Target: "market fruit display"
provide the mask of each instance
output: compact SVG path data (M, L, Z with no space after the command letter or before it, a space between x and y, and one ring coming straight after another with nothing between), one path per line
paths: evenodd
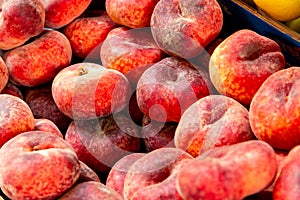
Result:
M250 27L243 26L226 11L226 7L217 0L105 0L8 0L1 1L0 26L0 199L15 200L100 200L147 200L175 199L182 200L249 200L286 199L297 200L300 196L297 177L300 172L299 153L300 149L299 124L300 65L291 65L282 46L283 42L269 34L258 33ZM290 6L298 1L284 1Z

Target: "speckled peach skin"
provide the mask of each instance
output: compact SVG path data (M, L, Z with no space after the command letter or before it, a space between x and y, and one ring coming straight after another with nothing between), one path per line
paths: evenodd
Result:
M106 182L106 186L114 190L120 194L122 197L123 195L124 187L124 183L126 175L131 166L139 159L146 155L145 153L133 153L128 155L127 155L122 158L115 163L112 167L108 174Z
M121 114L115 114L107 117L103 117L93 120L79 121L75 121L71 123L65 135L65 139L75 150L80 160L84 162L97 173L107 173L114 164L117 161L126 155L140 150L140 144L139 131L133 122L127 117Z
M211 56L209 64L209 70L211 81L219 93L233 98L245 105L249 106L255 93L256 93L258 89L266 79L268 77L275 72L285 67L285 59L278 44L274 41L255 32L247 29L242 29L229 36L220 44L216 48Z
M106 68L98 64L92 63L76 63L65 68L59 72L52 82L52 93L54 100L58 107L64 114L73 119L90 119L109 115L121 111L126 106L129 101L131 93L131 89L129 81L123 74L116 70Z
M74 54L75 55L81 58L90 59L99 59L100 55L100 49L103 42L106 39L107 35L112 29L118 26L109 18L108 14L104 12L98 15L100 16L90 17L86 17L78 18L73 21L64 28L63 32L69 40Z
M253 140L227 146L217 147L206 154L206 156L197 158L180 169L178 173L176 185L179 192L183 199L213 199L217 200L232 199L242 199L252 194L255 194L264 189L271 183L276 175L277 169L277 162L275 153L272 147L263 141Z
M173 57L167 57L147 69L142 75L137 84L136 95L137 93L137 102L141 111L152 119L161 122L167 122L171 121L178 122L180 119L183 112L191 105L199 99L210 94L212 86L206 72L195 68L190 62Z
M117 23L118 24L128 27L133 28L137 28L148 27L150 26L150 22L153 11L154 8L159 0L126 0L128 1L120 0L106 0L105 4L106 10L111 19Z
M28 40L33 37L39 35L43 31L45 20L45 10L41 0L6 0L1 5L2 10L0 13L1 22L0 25L0 49L4 50L8 50L14 48L23 44Z
M93 181L87 181L89 182L84 182L76 185L70 190L57 200L81 200L85 199L92 200L121 200L123 199L118 193L101 183Z
M299 115L300 105L300 94L299 90L300 82L300 67L291 67L276 72L266 79L255 95L250 105L249 114L250 125L257 138L266 142L276 149L289 150L300 144L300 139L299 135L300 129L300 119Z
M87 8L91 2L91 0L43 0L43 4L45 8L45 26L48 27L56 29L61 28L65 26L81 15Z
M210 95L200 99L189 107L182 116L176 129L174 138L175 146L186 151L195 157L204 152L218 146L230 145L254 139L256 139L251 129L249 121L249 113L247 109L237 101L229 97L221 95Z
M52 81L57 73L61 70L69 65L71 61L72 55L72 51L70 43L68 39L61 33L57 31L53 30L48 30L43 33L40 37L29 43L16 48L7 52L4 57L4 60L7 66L9 72L10 80L14 83L18 85L26 86L31 87L40 85Z
M135 200L158 199L169 199L180 200L182 199L178 192L176 185L176 178L179 170L185 166L188 166L193 158L192 156L180 149L176 148L160 148L149 153L145 155L132 164L126 176L124 184L124 198L128 200Z
M299 189L300 189L299 180L298 178L300 174L300 161L299 156L300 150L300 146L297 145L289 151L288 155L285 157L282 168L279 175L277 180L275 183L273 193L273 199L275 200L292 199L298 199L300 198L300 194Z
M38 119L34 119L34 130L37 131L42 131L52 133L57 136L63 138L63 135L57 126L54 122L48 119L44 118L40 118Z
M159 47L168 53L174 55L188 59L197 56L203 51L205 47L217 37L221 30L223 25L223 14L219 4L216 0L160 0L156 5L153 11L150 24L153 36Z
M101 61L104 67L117 70L124 74L129 80L131 84L135 87L137 82L141 75L145 70L165 57L164 52L158 47L153 39L150 28L134 29L123 27L117 27L109 32L108 36L104 41L101 48L100 55Z
M62 138L50 133L38 131L29 132L31 131L20 134L7 142L0 150L0 186L5 195L12 199L39 199L43 200L50 199L54 199L61 195L73 185L79 177L80 167L79 161L72 147L64 140Z
M30 131L34 130L34 117L32 112L28 105L21 99L17 97L7 94L0 94L0 105L1 109L0 114L0 147L10 139L21 133L26 131Z

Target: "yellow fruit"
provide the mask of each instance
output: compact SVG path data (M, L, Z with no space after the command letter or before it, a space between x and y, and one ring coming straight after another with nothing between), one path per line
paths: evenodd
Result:
M254 2L257 6L258 7L266 13L275 19L281 21L288 21L293 20L299 17L300 17L300 0L254 0Z
M286 24L287 26L299 33L300 33L300 17L294 20L290 21L289 20Z

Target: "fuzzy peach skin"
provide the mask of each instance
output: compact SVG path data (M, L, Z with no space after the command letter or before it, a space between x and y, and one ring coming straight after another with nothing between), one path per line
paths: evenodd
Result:
M299 135L300 129L300 118L299 114L300 108L300 94L299 90L300 84L300 67L291 67L279 71L273 74L264 82L255 95L250 105L249 114L250 125L257 138L268 143L275 148L285 150L290 150L295 146L300 144L300 139Z
M57 200L81 200L85 199L92 200L122 200L122 197L115 191L109 188L102 183L94 181L89 181L87 182L80 183L76 185L72 188L72 189L68 191L61 197Z
M35 87L28 87L24 88L23 92L24 94L24 100L29 106L32 111L35 118L38 119L48 119L52 121L59 129L64 134L72 120L60 111L60 110L57 106L53 98L51 88L51 84L46 84L48 85L44 85Z
M3 89L0 93L3 94L8 94L18 97L18 98L23 99L23 94L21 90L18 86L14 84L9 81L8 81L4 88Z
M214 0L160 0L156 5L153 12L150 23L153 36L159 47L170 54L186 58L191 58L200 54L208 44L216 38L222 29L223 23L223 14L218 1Z
M300 161L299 157L300 153L300 146L298 145L293 148L290 151L286 157L277 181L275 183L273 193L273 199L276 200L291 200L295 199L295 200L300 198L300 194L299 190L300 190L299 180L298 178L300 174Z
M136 93L138 106L142 112L153 120L161 122L168 122L170 121L179 122L181 116L187 108L199 99L210 94L211 88L212 87L207 73L194 67L191 63L181 59L173 57L167 57L147 69L142 75L137 84Z
M149 27L151 18L154 8L159 0L130 0L126 1L122 0L106 0L105 5L106 10L111 19L117 23L118 24L132 28L136 28Z
M145 148L146 151L149 152L159 148L166 147L175 147L174 141L174 137L175 133L178 123L176 122L165 122L167 123L162 122L158 122L153 120L149 117L145 115L143 118L141 130L141 140L143 141Z
M39 35L43 31L45 20L45 10L41 0L6 0L1 4L0 21L0 49L4 50L8 50L14 48L23 44L28 40L33 37Z
M3 92L4 89L8 89L8 88L4 88L8 85L9 88L10 85L9 86L8 83L9 77L9 73L6 65L2 57L0 57L0 92Z
M106 12L104 12L99 14L99 16L91 17L84 17L78 18L71 22L71 23L64 27L63 32L69 40L74 54L80 58L91 59L95 59L99 57L100 53L100 48L103 42L106 38L108 34L112 29L118 27L109 17Z
M165 57L165 55L162 50L158 47L153 39L150 28L134 29L123 27L117 27L109 32L108 36L104 41L101 48L100 55L101 61L103 66L107 68L117 70L126 75L126 76L134 87L135 86L142 73L148 68L159 61Z
M135 200L158 199L165 199L180 200L182 199L179 194L175 184L177 175L181 168L185 166L189 166L189 164L193 158L192 156L178 148L161 148L148 153L141 158L134 162L129 169L125 178L124 185L124 199L129 200Z
M93 0L43 0L43 4L45 8L45 26L48 27L56 29L61 28L66 25L68 24L81 15L87 8L91 2Z
M119 112L126 106L129 101L131 93L131 89L129 81L123 74L116 70L106 68L98 64L92 63L76 63L65 68L59 72L52 82L52 95L55 102L59 109L67 116L73 119L81 119L79 120L96 118L110 115L110 114Z
M182 116L176 129L174 138L175 146L186 151L195 157L202 153L215 147L229 145L250 140L255 138L250 126L248 109L232 98L221 95L210 95L200 99L189 107Z
M212 199L216 200L233 199L242 199L249 195L257 193L261 191L269 185L275 177L277 170L277 164L275 152L270 145L262 141L254 140L222 147L217 147L208 153L207 157L197 158L179 170L176 182L176 186L183 199Z
M38 131L29 131L18 135L7 142L0 150L0 186L5 195L12 199L38 199L43 200L50 199L54 199L61 195L73 185L79 177L80 167L79 161L72 147L64 140L62 138L50 133Z
M209 64L209 70L211 81L219 93L233 98L248 107L254 95L265 80L268 77L275 72L284 68L285 66L285 59L278 44L274 41L251 30L246 29L242 29L227 37L222 43L218 45L211 56Z
M36 86L52 81L57 73L61 70L69 65L71 61L72 55L72 51L70 43L68 39L61 33L57 31L53 30L46 31L33 41L25 45L16 48L6 53L4 57L4 60L7 66L9 72L10 80L16 84L29 87Z
M30 108L26 102L19 98L12 95L6 94L0 94L0 109L1 107L0 116L0 147L10 139L21 133L26 131L30 131L34 130L34 117L32 112Z
M73 121L66 132L65 139L75 150L80 160L84 162L97 173L107 173L114 164L116 162L124 156L133 152L138 152L140 149L140 144L139 131L133 122L127 117L121 114L116 114L91 120L81 121Z
M106 186L114 190L120 194L122 197L123 195L124 187L124 183L126 175L131 166L139 159L146 155L145 153L133 153L128 155L127 155L122 158L115 163L112 167L108 174L106 182Z
M34 130L37 131L42 131L52 133L58 136L59 137L63 138L63 135L59 129L54 122L48 119L42 118L38 118L40 119L34 119Z
M80 175L76 183L77 184L84 182L93 181L97 182L101 182L99 177L96 172L83 162L81 161L79 161L80 165Z

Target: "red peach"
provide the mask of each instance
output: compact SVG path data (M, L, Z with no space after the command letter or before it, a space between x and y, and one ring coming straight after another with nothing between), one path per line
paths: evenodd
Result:
M300 108L300 93L298 89L300 86L300 67L291 67L276 72L266 79L265 81L254 96L249 108L249 117L251 128L258 139L265 141L275 148L285 150L290 150L295 146L300 144L300 139L299 135L300 129L300 118L299 114Z
M71 119L62 113L57 106L53 98L51 88L51 84L49 84L37 87L24 88L24 99L25 101L29 106L32 111L35 118L38 119L42 118L43 119L48 119L52 121L59 129L64 134L68 127L71 122Z
M34 131L41 131L55 134L56 135L59 137L63 138L63 135L59 129L56 125L55 123L48 119L45 119L42 118L38 119L34 119Z
M77 181L77 185L79 183L91 181L100 182L100 179L95 171L93 170L87 165L84 162L80 161L79 160L80 166L80 173L79 177Z
M9 94L17 97L21 99L23 99L23 95L21 89L16 85L9 81L7 83L1 92L1 94Z
M300 146L298 145L293 148L290 151L286 157L277 181L275 183L273 193L273 199L275 200L292 199L298 199L300 198L300 194L299 189L300 189L299 180L298 178L300 174L300 158L299 160Z
M3 145L0 151L0 185L3 192L11 199L55 199L66 191L75 183L79 176L80 168L79 161L74 151L66 141L59 137L51 133L35 131L29 131L16 136Z
M169 57L163 59L146 70L142 75L138 82L136 92L138 105L141 111L152 119L161 122L168 122L170 121L179 122L182 114L187 108L199 99L210 94L211 84L206 73L198 69L194 68L194 66L188 62L174 57Z
M87 8L91 2L91 0L43 0L43 5L44 3L46 17L45 20L45 26L56 29L61 28L66 25L73 21L73 20L81 15Z
M191 58L200 54L208 44L216 38L220 32L223 25L223 14L220 6L217 0L160 0L155 7L151 19L151 27L153 36L159 47L170 54L185 58Z
M26 102L19 98L11 95L5 94L0 94L0 109L1 107L0 116L0 147L9 140L19 134L26 131L30 131L34 130L34 117L32 112L30 108Z
M136 28L149 27L151 18L154 8L159 0L133 0L129 1L119 0L106 0L105 7L107 12L111 19L117 23L118 24L126 26L132 28Z
M91 181L87 181L89 182L84 182L76 185L70 190L67 192L61 197L57 200L81 200L85 199L92 200L122 200L122 198L118 193L111 189L107 187L103 184L99 182Z
M0 19L1 17L0 28L0 49L4 50L8 50L22 45L31 38L38 35L43 31L45 20L45 10L41 0L5 0L1 5Z
M187 109L182 116L176 129L175 136L174 135L175 146L186 151L195 157L202 153L215 147L229 145L255 139L255 137L251 129L249 121L249 114L247 109L237 101L229 97L221 95L209 95L211 96L204 97L196 102Z
M176 148L162 148L155 150L148 153L141 158L134 162L127 173L124 184L124 198L130 200L160 199L182 199L179 195L175 184L178 171L185 166L188 166L193 158L188 154L180 149Z
M9 72L10 80L16 84L29 87L36 86L52 81L56 74L62 69L70 64L72 55L72 51L70 43L66 37L61 33L57 31L53 30L46 31L33 41L25 45L16 48L6 53L4 57L4 60L7 66Z
M222 147L217 147L208 153L208 155L202 159L199 157L183 167L178 173L176 185L179 192L183 199L213 199L217 200L230 199L242 199L247 196L260 192L270 184L276 175L277 167L276 155L271 146L262 141L253 140Z
M178 123L174 122L167 122L165 123L152 120L147 116L145 115L143 119L142 127L141 132L142 140L145 146L146 151L149 152L159 148L168 147L175 147L174 140L175 131L177 127Z
M131 93L131 87L126 77L116 70L107 69L98 64L92 63L77 63L65 68L57 74L52 83L52 94L55 102L58 107L64 114L73 119L87 119L96 118L109 115L121 111L129 101Z
M127 155L122 158L115 163L112 167L108 174L106 182L106 186L114 190L120 194L122 197L123 195L124 187L124 183L126 175L131 166L139 159L146 155L145 153L133 153L128 155Z
M6 65L3 59L2 58L1 56L0 59L0 92L2 93L7 84L8 84L9 76L8 70Z
M104 12L95 17L86 17L78 18L71 22L71 23L64 27L63 32L69 40L74 54L75 55L81 58L85 58L85 60L90 59L100 59L99 54L100 56L100 48L102 44L110 30L111 30L117 26L109 17L106 12Z
M65 139L74 149L80 159L97 173L107 173L114 164L114 163L126 155L140 150L140 146L139 131L133 122L128 118L121 114L117 114L97 119L82 121L73 121L66 132Z
M148 68L155 63L161 60L165 55L162 50L158 47L153 39L150 28L135 29L131 29L124 27L119 27L110 31L107 37L104 41L101 48L100 55L101 60L104 67L111 69L115 69L126 75L130 82L135 86L142 73Z
M214 51L210 59L209 68L210 77L213 84L219 93L233 98L248 107L254 95L265 80L268 77L275 72L285 67L285 59L278 44L274 41L253 31L247 29L243 29L235 32L224 40Z

